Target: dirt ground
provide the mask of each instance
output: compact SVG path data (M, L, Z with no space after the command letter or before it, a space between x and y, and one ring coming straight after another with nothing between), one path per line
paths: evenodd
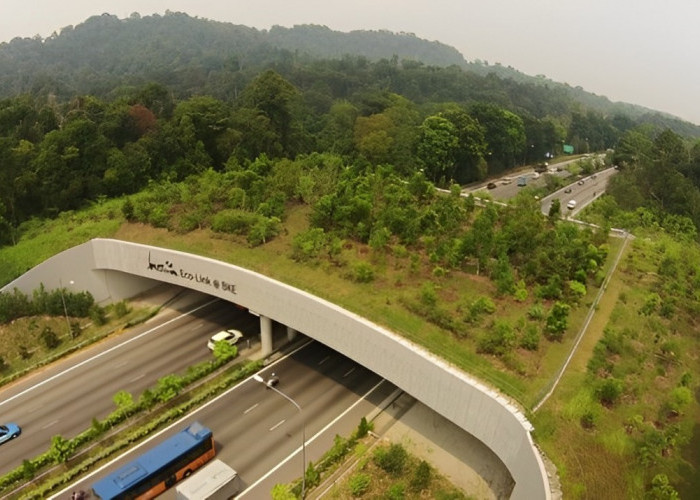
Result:
M468 495L479 500L508 499L515 484L507 469L497 456L480 441L443 417L409 396L404 394L375 419L375 432L389 441L401 443L409 452L433 465L439 472Z

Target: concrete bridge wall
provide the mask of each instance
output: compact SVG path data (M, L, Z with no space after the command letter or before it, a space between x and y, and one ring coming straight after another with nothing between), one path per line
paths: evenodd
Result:
M190 288L239 304L319 341L355 360L393 383L486 444L503 462L515 482L512 499L551 499L548 479L541 457L531 438L531 426L521 411L502 396L461 371L396 334L329 302L252 271L211 259L176 251L115 240L95 239L49 259L3 289L10 290L15 287L29 294L42 283L48 290L62 286L74 291L89 290L99 303L109 303L131 297L162 282Z

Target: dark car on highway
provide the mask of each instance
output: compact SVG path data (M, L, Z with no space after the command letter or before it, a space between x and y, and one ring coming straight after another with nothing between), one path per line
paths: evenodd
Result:
M494 189L498 186L493 182L491 182L487 184L487 189Z

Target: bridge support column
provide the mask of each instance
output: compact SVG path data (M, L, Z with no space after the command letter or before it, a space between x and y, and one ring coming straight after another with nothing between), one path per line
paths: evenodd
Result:
M294 329L294 328L287 326L287 339L290 343L291 342L296 338L297 334L297 330Z
M260 315L261 343L262 356L266 356L272 353L273 351L272 324L272 320L266 316Z

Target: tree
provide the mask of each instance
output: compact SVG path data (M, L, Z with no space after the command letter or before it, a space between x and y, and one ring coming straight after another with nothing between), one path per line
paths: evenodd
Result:
M118 409L124 410L132 407L134 403L134 399L131 393L123 390L119 390L113 397L113 401Z
M386 114L377 114L367 117L358 117L355 123L354 138L356 150L374 164L387 163L391 162L390 152L393 146L393 140L391 132L394 127L392 120Z
M426 177L436 183L444 184L453 178L456 153L459 142L456 129L450 121L440 116L435 115L426 118L420 128L420 136L417 149L418 156L425 169Z
M168 375L158 379L155 397L159 402L166 402L177 396L180 392L183 386L183 381L181 377L174 375Z
M473 105L470 109L470 113L484 129L484 135L488 148L487 159L489 166L489 171L496 173L515 166L525 145L525 133L523 121L518 115L492 104L481 103Z
M557 220L561 218L561 203L559 198L554 198L552 201L548 212L548 216L551 222L555 222Z
M484 131L480 124L462 108L454 107L444 111L439 115L450 121L455 127L458 143L455 153L455 160L453 178L458 184L463 184L484 179L487 174L487 165L485 157L488 146L484 137Z
M289 82L273 70L267 70L254 79L244 90L241 97L241 102L244 107L256 110L264 116L268 121L270 129L274 132L284 152L291 152L291 137L293 113L293 107L299 96L298 90Z
M215 343L213 351L214 358L222 362L232 359L237 356L238 352L238 348L234 345L232 345L228 342L224 341L220 341Z
M320 150L343 155L349 155L353 150L353 132L356 119L358 115L358 109L352 104L344 100L333 103L330 110L322 119L323 127L320 133L318 145Z
M560 340L568 327L568 318L570 310L570 306L561 302L555 302L547 318L545 328L549 339L556 340Z
M75 444L72 440L68 440L59 435L57 435L52 437L51 442L51 447L49 451L55 463L65 463L71 456L75 450Z
M196 96L178 103L174 111L174 123L186 128L192 135L187 142L191 147L198 142L202 144L207 155L212 160L214 169L221 169L232 151L220 149L221 144L218 140L230 125L229 110L223 102L208 96Z

